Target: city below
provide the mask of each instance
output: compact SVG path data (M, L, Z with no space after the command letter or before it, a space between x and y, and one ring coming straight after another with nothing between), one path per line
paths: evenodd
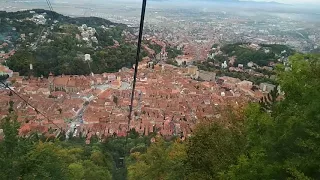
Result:
M239 105L254 101L258 101L276 87L274 67L278 64L286 65L289 57L293 52L309 48L317 48L319 38L319 34L304 35L299 32L288 33L290 26L294 29L301 25L293 20L285 20L269 19L259 20L242 19L226 13L212 14L206 19L197 19L201 16L192 16L192 19L185 20L179 19L186 16L172 17L170 21L158 13L148 16L147 26L143 38L143 49L145 55L139 65L131 127L141 134L146 134L156 131L165 136L178 135L182 137L189 136L194 126L202 118L219 118L227 106L231 104ZM7 81L14 90L18 92L24 99L9 96L9 90L4 87L1 93L1 115L5 117L9 99L13 101L20 121L24 121L20 130L21 135L27 135L34 131L46 132L51 128L56 129L55 134L59 135L61 131L72 133L74 137L80 134L90 139L89 134L99 134L99 136L126 135L128 124L129 109L133 77L133 54L130 58L131 64L125 63L117 63L111 71L108 65L105 70L99 68L100 64L101 52L109 54L126 45L134 44L137 37L137 28L129 25L122 30L123 25L99 19L88 25L59 14L52 14L48 11L40 10L27 10L17 14L1 13L5 18L0 21L7 23L7 28L2 27L2 41L0 59L3 63L1 67L1 74L7 74L11 77ZM47 46L59 42L53 38L59 38L70 35L79 44L73 44L77 51L73 56L78 56L74 61L79 64L76 70L61 70L64 61L66 66L74 66L64 59L55 65L48 59L57 60ZM35 59L24 62L25 66L21 65L20 53L24 47L32 48L35 52ZM50 54L46 61L40 60L37 53L44 52L44 48ZM24 23L33 23L36 29L21 29ZM107 39L102 37L106 35L101 33L116 32ZM85 54L89 49L96 50L93 54ZM26 100L36 107L31 107L22 100ZM47 23L52 23L50 28L44 28ZM58 56L71 52L63 52L59 51ZM40 70L42 66L52 68ZM104 45L109 45L106 52ZM88 70L80 72L79 68ZM81 18L85 22L90 19ZM249 52L249 56L241 57ZM53 67L62 65L59 69ZM280 31L287 32L281 35ZM231 42L239 44L226 44Z
M133 80L134 52L131 57L124 56L131 53L122 52L122 48L131 47L133 52L136 39L137 29L99 19L87 25L80 22L90 20L85 18L72 18L42 10L29 10L13 14L1 13L5 18L1 21L9 26L2 28L4 38L1 48L5 50L0 53L2 59L1 74L9 74L8 84L23 97L15 96L10 97L9 89L2 87L1 96L1 115L6 117L7 101L13 101L19 120L22 124L20 131L20 135L27 135L34 131L47 132L51 128L55 129L54 134L58 135L63 131L74 136L82 135L90 139L90 134L97 134L101 137L112 136L125 136L127 132L130 100ZM258 101L265 95L276 88L274 67L278 64L286 66L288 57L296 51L286 46L278 44L262 44L248 43L222 44L218 39L204 40L196 40L198 35L204 37L204 34L195 33L193 38L181 35L177 32L173 34L168 33L164 39L164 33L156 33L148 28L144 34L142 60L139 65L134 101L131 127L143 136L156 131L165 136L175 136L188 137L199 120L206 118L219 118L228 105L240 106L249 102ZM21 29L24 23L33 23L36 29ZM121 53L113 60L112 53ZM102 37L112 32L108 40ZM52 22L48 29L42 25ZM63 37L69 38L67 43ZM129 57L130 63L126 62Z
M0 179L7 180L57 179L62 180L220 180L291 179L315 180L320 178L320 111L320 4L315 0L188 0L0 0Z

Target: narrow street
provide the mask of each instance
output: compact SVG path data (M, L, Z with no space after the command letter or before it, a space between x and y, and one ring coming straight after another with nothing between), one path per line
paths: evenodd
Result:
M85 101L83 104L83 106L79 109L74 117L70 123L69 122L70 127L66 134L66 139L69 139L69 134L72 133L74 137L77 133L77 131L76 127L79 126L84 123L83 116L84 113L86 109L89 104L89 101Z

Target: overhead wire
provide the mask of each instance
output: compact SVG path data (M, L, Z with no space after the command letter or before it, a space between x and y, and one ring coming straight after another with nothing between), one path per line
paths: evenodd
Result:
M46 1L48 5L50 10L53 11L53 10L50 0L46 0Z
M2 84L7 88L14 94L22 100L29 106L38 114L42 115L44 118L48 120L48 122L52 124L58 128L58 129L62 130L62 128L60 127L55 123L51 120L50 119L50 118L40 111L34 106L31 104L29 102L16 92L10 87L6 84L4 82L0 81L1 83ZM50 1L51 0L46 0L46 2L48 6L50 11L51 11L52 19L53 21L53 10L52 5ZM44 27L39 35L38 39L36 43L37 44L39 40L45 29L45 27Z
M1 81L0 82L0 83L4 85L7 88L14 94L27 104L29 106L38 114L42 115L44 118L48 120L48 122L54 125L59 129L63 129L60 127L51 120L46 115L40 111L34 106L31 104L25 99L15 91L7 84Z
M138 39L137 49L135 63L134 75L133 80L133 84L132 88L130 104L129 109L127 132L126 141L126 146L127 144L127 140L130 128L130 126L132 118L133 104L135 92L136 82L138 67L140 56L142 39L144 23L145 13L146 8L147 0L143 0L142 5L141 15L140 20L139 34ZM10 91L16 95L21 99L35 111L38 113L36 114L40 114L44 117L51 123L60 129L61 129L58 125L51 121L45 114L41 112L11 88L7 85L1 81L0 82L7 87ZM48 6L50 10L51 12L52 10L52 17L53 15L53 9L50 0L46 0ZM44 27L40 34L38 39L36 42L35 47L36 47L39 41L41 36L45 29L45 27Z
M33 47L33 49L36 49L39 42L42 36L42 35L44 32L46 28L47 27L43 27L43 28L38 37L38 38L35 43ZM54 16L53 18L53 13L54 11L51 3L50 0L46 0L46 2L50 11L51 11L51 14L52 18L51 18L53 22Z
M141 46L142 40L143 31L145 14L146 8L147 0L143 0L142 5L140 21L139 33L138 40L136 56L135 63L134 73L132 90L131 95L131 97L129 109L128 122L126 138L126 145L127 147L128 134L129 136L130 129L130 125L132 118L133 104L135 92L136 82L137 74L138 70L138 66L140 57Z

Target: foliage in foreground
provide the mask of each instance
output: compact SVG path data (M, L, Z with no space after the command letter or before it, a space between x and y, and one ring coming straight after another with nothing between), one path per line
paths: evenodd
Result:
M320 125L319 123L320 119L319 114L320 104L319 100L320 96L319 87L320 89L320 57L313 55L296 55L290 58L291 67L291 71L285 71L282 69L279 74L279 82L283 91L285 92L285 99L275 104L272 108L272 113L261 112L259 107L256 104L248 109L246 123L247 147L246 153L239 157L238 163L230 167L229 171L225 173L223 177L230 179L318 179L320 176L320 150Z
M106 142L100 143L93 137L91 145L86 145L84 139L74 137L68 140L56 139L49 139L42 135L33 134L27 138L17 136L18 134L19 125L12 109L10 108L10 113L6 118L2 119L0 129L3 129L4 138L0 142L0 175L1 179L6 180L27 179L25 180L42 179L91 180L106 180L110 179L119 180L126 179L126 166L120 164L119 160L129 154L128 148L132 152L144 152L150 141L150 137L141 137L133 130L128 139L114 137L108 138ZM127 146L124 145L128 142Z
M213 119L205 119L197 126L191 138L187 142L183 142L179 139L175 141L164 141L162 138L158 137L157 141L150 146L145 153L132 153L127 161L128 167L128 179L131 180L140 179L144 180L151 179L164 179L168 180L191 179L215 179L219 177L219 173L223 170L227 170L230 165L237 162L237 157L243 152L245 140L243 135L240 134L242 116L242 112L238 112L236 109L232 112L227 108L222 118L215 121L215 123L209 122ZM228 124L228 128L223 127Z
M160 140L147 149L147 152L142 154L138 153L132 154L129 162L128 175L129 179L201 179L205 180L216 179L246 180L265 179L320 179L320 118L319 114L320 104L320 56L298 54L290 58L291 70L279 69L278 77L281 88L285 93L284 99L273 103L267 112L257 104L251 104L240 118L236 118L239 124L235 123L233 116L227 116L227 120L232 123L221 124L213 123L209 125L200 125L191 138L185 143L177 142L166 145ZM178 153L182 155L178 156L171 156Z
M0 177L5 180L26 179L64 179L72 180L85 179L89 180L93 179L102 180L112 179L111 173L112 169L112 160L110 155L103 152L99 146L79 146L72 143L61 142L57 141L53 142L47 141L42 141L40 137L35 134L27 138L22 138L17 136L19 125L12 113L11 115L2 120L1 127L4 131L4 139L0 143Z

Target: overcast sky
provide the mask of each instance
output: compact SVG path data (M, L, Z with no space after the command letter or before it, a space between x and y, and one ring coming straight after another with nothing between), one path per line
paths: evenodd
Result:
M270 1L282 3L289 4L306 4L304 5L309 4L320 4L320 0L239 0L242 1L265 1L270 2ZM143 1L141 0L129 0L132 1ZM93 1L101 1L99 0L90 0ZM105 0L107 1L109 0Z
M310 5L315 4L320 5L320 0L239 0L242 1L259 1L270 2L270 1L282 3L289 4L295 4ZM142 0L52 0L50 1L57 2L70 2L74 1L79 2L98 2L119 1L123 1L130 2L128 1L135 2L142 2ZM0 0L1 1L3 0Z
M320 0L254 0L257 1L273 1L282 3L291 4L307 4L305 3L314 4L319 4L320 2Z

